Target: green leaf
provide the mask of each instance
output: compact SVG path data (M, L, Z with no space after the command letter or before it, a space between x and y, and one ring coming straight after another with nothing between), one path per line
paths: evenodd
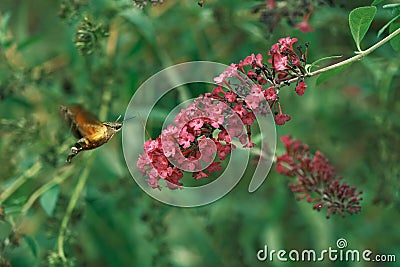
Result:
M128 9L121 12L120 15L124 18L135 27L138 32L143 36L148 43L154 46L156 46L156 36L154 27L150 19L143 14L144 13L139 10L132 9Z
M38 34L37 36L35 36L23 41L20 43L18 43L17 48L18 51L21 51L35 43L36 43L41 40L41 38Z
M400 52L400 35L398 35L394 37L390 40L390 43L392 47L395 51ZM392 23L389 28L389 32L391 33L400 28L400 22L396 22L398 23Z
M48 215L51 216L53 215L53 212L57 202L59 195L60 189L59 185L55 185L44 193L40 198L40 203L43 208Z
M12 232L12 227L10 223L2 220L0 220L0 240L4 240L9 236L10 232L11 230Z
M396 8L400 6L400 3L395 3L397 4L388 4L383 6L383 8Z
M27 235L23 235L23 237L28 246L31 250L33 255L36 259L38 255L37 245L34 239Z
M361 51L360 44L365 35L369 28L375 15L377 10L375 6L371 6L367 7L360 7L355 9L350 12L349 19L349 24L352 35L355 42L358 50Z
M328 71L321 73L318 77L316 83L316 85L319 85L325 81L335 76L351 65L351 63L347 63L349 64L344 65Z
M400 15L398 15L392 19L381 28L378 33L377 37L379 38L380 35L384 32L386 28L390 26L394 21L400 17Z
M371 5L378 5L380 3L384 1L385 0L374 0Z
M17 214L21 212L21 206L17 205L12 205L14 206L9 206L5 207L4 212L4 213L8 215Z
M9 20L11 16L11 14L7 12L2 15L0 22L0 44L4 46L6 49L8 46L8 44L6 44L7 38L7 31Z
M315 66L319 66L317 65L320 61L321 62L325 60L332 59L340 58L343 56L339 55L335 55L333 56L329 56L321 58L306 66L307 70L310 71L312 70L310 69L314 67Z

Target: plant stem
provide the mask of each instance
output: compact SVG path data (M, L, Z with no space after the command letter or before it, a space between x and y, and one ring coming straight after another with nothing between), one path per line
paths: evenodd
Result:
M337 63L317 70L306 74L302 77L309 77L314 76L327 71L340 67L353 62L361 60L364 57L371 53L384 44L389 41L397 35L400 34L400 28L399 28L377 43L366 50L358 52L356 52L356 55L352 57ZM292 83L297 81L300 78L296 77L285 82L287 82Z
M0 204L3 202L11 195L21 186L29 179L34 176L39 172L42 167L42 162L38 161L34 164L28 169L19 177L18 177L16 181L4 191L1 193L0 198Z
M65 179L69 177L72 172L73 168L69 168L69 169L60 175L58 175L53 179L43 185L39 188L33 193L32 194L22 208L21 212L23 216L27 211L33 204L36 200L38 198L44 193L55 185L58 184L62 183Z
M62 261L66 263L66 259L64 251L64 241L67 228L72 212L74 209L81 193L85 185L91 169L93 162L94 157L89 157L88 161L84 169L79 178L76 186L72 195L66 211L62 221L58 238L58 254Z

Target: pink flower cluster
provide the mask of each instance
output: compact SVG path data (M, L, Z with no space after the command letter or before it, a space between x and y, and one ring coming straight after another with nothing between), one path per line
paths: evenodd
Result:
M286 148L286 153L277 158L276 171L279 173L289 177L296 178L295 182L288 184L292 192L299 195L297 199L300 200L305 199L310 203L315 202L313 208L319 211L327 207L327 219L332 214L339 213L343 218L345 212L352 214L360 212L361 208L360 204L362 191L357 192L356 188L351 186L345 182L341 181L342 177L337 177L335 170L329 163L329 161L322 153L318 151L312 156L307 145L302 144L299 140L292 140L290 136L282 136L281 140L284 144Z
M307 85L304 81L306 60L308 45L306 45L306 53L301 52L301 47L298 47L298 53L294 50L293 46L299 39L287 37L279 39L278 43L274 44L267 54L271 57L267 60L268 65L263 63L263 59L261 54L256 55L252 54L237 64L233 64L223 73L214 79L216 83L225 85L229 87L233 93L243 98L247 106L252 110L256 112L260 111L267 102L269 108L275 112L275 121L278 125L282 125L291 119L289 115L282 112L282 107L279 101L278 95L282 86L289 85L289 81L296 80L295 92L301 97L305 92ZM256 84L250 87L250 92L241 92L240 89L231 88L232 84L229 79L233 77L240 80L242 72Z
M290 116L283 113L279 100L278 93L283 85L288 85L288 80L298 78L295 91L299 96L303 95L307 85L303 82L305 55L300 50L300 57L293 49L293 45L298 39L288 37L280 39L278 43L273 45L268 54L272 57L268 61L271 65L264 64L262 54L248 56L237 64L232 64L214 80L218 84L212 92L199 97L185 109L181 110L174 120L175 125L169 125L156 140L149 140L143 145L144 153L138 159L137 166L143 175L148 177L147 181L151 187L160 189L159 179L166 181L169 188L174 189L183 185L180 181L185 170L192 172L195 179L207 178L210 173L221 170L221 162L214 159L216 154L221 161L225 159L231 152L233 148L232 139L236 137L245 148L255 146L251 140L251 126L255 120L255 114L266 115L273 109L276 124L281 125L290 120ZM229 90L223 90L223 85Z
M219 160L225 160L235 146L231 143L233 138L237 138L244 145L249 147L254 146L249 136L244 130L244 125L251 125L254 121L254 114L250 112L240 103L229 94L224 92L219 85L212 92L198 98L186 108L181 110L174 120L175 125L170 125L162 131L161 135L154 140L150 140L146 141L143 148L145 153L140 156L137 165L142 174L149 177L147 181L151 187L162 189L159 185L159 180L162 179L166 181L169 188L174 189L178 188L183 184L179 181L183 176L183 170L191 171L193 176L196 180L208 177L210 173L216 172L221 170L220 161L215 160L215 155L217 155ZM213 137L216 130L219 133ZM223 92L224 97L220 96Z
M300 77L306 73L304 68L306 59L306 54L303 54L299 48L300 55L294 51L293 44L299 40L296 38L285 37L287 38L281 38L278 43L274 44L271 48L268 53L272 58L267 61L272 64L272 70L273 76L277 75L278 79L274 82L280 82L285 81L291 79L295 77Z

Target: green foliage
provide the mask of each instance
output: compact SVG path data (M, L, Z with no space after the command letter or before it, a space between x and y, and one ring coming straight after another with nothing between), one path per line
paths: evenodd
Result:
M46 212L48 216L53 216L54 209L56 206L57 201L59 196L60 191L60 187L57 185L56 185L52 187L40 196L40 203L43 208Z
M378 33L378 37L390 26L391 26L390 31L391 32L395 31L392 25L394 23L400 18L400 4L387 4L382 6L383 9L390 10L391 14L392 14L393 18L388 22L380 29ZM397 48L399 47L395 46L392 45L395 50L399 49ZM391 42L393 42L392 39ZM396 39L395 37L394 39Z
M350 63L343 65L334 69L327 71L319 75L316 81L316 85L320 85L321 84L327 80L331 78L336 76L352 65L353 64Z
M384 1L385 0L374 0L371 5L377 5Z
M34 239L31 237L27 235L24 235L23 237L25 241L30 249L34 257L37 258L38 256L38 250L37 245Z
M360 7L355 9L350 12L349 18L349 22L350 28L352 35L357 47L358 51L362 51L360 46L361 42L368 30L373 20L376 13L377 9L374 5L369 7Z
M317 60L306 66L308 71L311 72L312 70L312 68L319 67L321 66L317 64L321 63L320 62L330 59L335 59L343 57L339 55L336 56L329 56L321 58Z
M400 52L400 36L397 36L390 40L390 43L392 47L395 51ZM397 23L391 23L389 28L389 32L391 33L400 28L400 22L395 22Z
M399 17L400 19L400 15L398 15L396 16L381 28L378 33L378 37L382 35L382 34L387 28L388 27L393 24L393 22L397 20ZM394 31L393 27L390 32L393 32ZM392 45L395 50L398 48L396 47L395 47ZM392 43L393 38L391 41Z
M99 44L99 38L103 38L108 36L108 31L101 23L97 24L92 22L88 17L84 17L82 21L79 23L77 32L76 32L74 40L75 45L81 55L88 55L92 54Z
M9 13L5 13L2 18L0 26L0 45L5 48L9 48L7 47L11 44L10 40L7 39L7 29L9 21L11 14Z

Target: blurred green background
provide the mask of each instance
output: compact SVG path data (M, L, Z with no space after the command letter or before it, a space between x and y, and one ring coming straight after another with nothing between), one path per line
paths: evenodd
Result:
M355 48L347 23L348 13L357 6L369 5L371 1L349 1L344 8L324 6L314 11L310 21L315 30L305 34L283 22L278 24L267 40L265 36L266 26L259 22L259 15L251 13L251 8L261 1L206 1L202 8L194 1L178 1L166 0L164 4L137 10L130 1L95 0L43 1L2 0L0 4L0 163L0 265L25 266L64 266L57 256L57 239L72 195L78 183L87 180L76 204L71 211L65 234L64 249L67 261L64 265L95 266L315 266L311 263L259 262L255 254L266 245L271 249L314 249L318 251L336 247L337 238L346 238L349 249L369 249L375 253L394 254L400 260L400 233L398 229L400 202L399 189L400 101L399 54L388 44L324 83L316 85L316 77L308 79L309 86L304 96L298 97L290 88L282 90L280 98L285 112L291 115L292 121L277 129L278 136L289 134L309 144L312 151L321 150L347 182L363 190L362 212L353 216L325 218L325 212L315 212L309 203L297 202L287 186L288 180L272 171L260 189L250 195L246 190L251 176L243 178L233 191L214 203L198 208L175 208L155 201L137 187L125 165L121 145L121 135L116 135L106 146L78 155L70 166L65 164L65 159L75 140L58 114L59 105L80 103L104 120L114 121L125 109L136 88L153 74L173 64L196 60L208 60L229 64L240 60L252 53L262 53L265 59L272 44L282 37L298 37L300 43L310 42L309 62L331 55L352 56ZM377 32L394 15L388 11L380 9L362 45L364 49L377 42ZM160 102L160 117L187 97L194 97L204 88L167 94ZM396 263L326 262L327 266L397 266ZM153 138L159 134L159 121L155 120L146 126ZM284 149L278 141L278 155Z

